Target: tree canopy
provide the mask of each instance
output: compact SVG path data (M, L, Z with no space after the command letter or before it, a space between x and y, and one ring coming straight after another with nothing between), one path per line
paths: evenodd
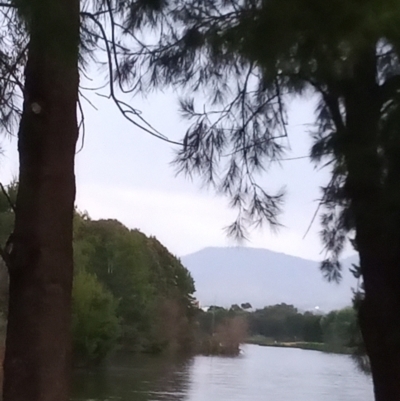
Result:
M194 282L188 270L154 237L148 237L137 230L130 230L117 220L103 220L95 221L84 215L75 216L75 262L77 271L94 276L112 296L116 302L115 311L120 323L119 343L128 349L155 352L171 348L175 350L191 350L193 339L193 320L196 309L193 302Z

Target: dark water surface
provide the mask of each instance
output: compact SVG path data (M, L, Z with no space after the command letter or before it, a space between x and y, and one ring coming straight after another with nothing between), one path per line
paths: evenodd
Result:
M321 352L295 349L263 347L248 344L244 349L243 355L237 358L207 357L198 356L188 360L168 360L163 358L140 357L129 355L122 355L109 366L89 371L77 371L74 376L72 401L243 401L373 401L372 386L369 378L358 372L350 358L346 356L327 354Z

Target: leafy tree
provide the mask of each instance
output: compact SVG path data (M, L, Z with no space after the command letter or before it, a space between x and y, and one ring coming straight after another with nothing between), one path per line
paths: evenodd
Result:
M309 312L303 313L303 320L302 337L305 342L310 342L323 343L323 331L321 325L321 316L315 315Z
M250 331L254 335L259 335L279 341L295 341L318 342L322 342L322 334L320 324L321 317L308 312L301 314L293 305L280 304L259 309L247 315Z
M193 302L194 283L187 269L158 241L153 237L148 237L136 230L129 230L116 220L100 221L93 221L88 214L76 211L74 215L74 252L75 272L73 290L72 317L73 348L75 364L82 365L98 363L117 345L141 350L162 351L169 349L176 351L182 349L189 350L193 347L194 313ZM0 192L0 237L6 239L12 230L14 214L13 207L18 184L13 183ZM0 296L1 318L0 335L4 334L8 296L8 273L4 263L0 268ZM128 331L134 332L136 336L125 336Z
M14 121L19 121L18 139L19 159L19 187L16 202L15 224L14 231L8 242L6 261L10 274L10 289L3 391L5 400L30 399L35 400L52 399L67 400L69 384L70 336L70 313L73 263L72 246L72 220L75 192L74 161L75 146L78 135L78 127L76 115L78 94L79 18L79 0L32 0L14 0L1 5L1 24L5 33L1 39L1 122L2 128L12 130ZM18 93L23 96L23 102L19 101Z
M232 306L231 304L230 310L234 312L238 312L242 310L242 309L239 305L235 304L233 304Z
M181 264L180 260L175 257L154 237L150 237L148 244L149 248L154 255L152 265L152 279L157 290L153 297L155 301L156 314L159 318L158 325L153 326L152 330L154 341L160 344L164 343L170 349L185 351L193 349L194 343L194 328L195 318L198 310L194 305L194 301L193 294L195 291L194 281L188 270Z
M88 220L83 223L77 237L78 243L91 244L84 254L88 258L86 270L94 273L119 301L117 312L120 317L123 327L131 326L129 342L134 343L135 339L131 336L143 330L147 323L149 315L147 310L148 302L152 295L152 289L149 284L149 278L150 270L144 256L145 236L141 234L139 242L129 230L116 220L104 220L96 221Z
M100 362L115 345L139 351L161 352L166 350L177 351L191 351L194 346L194 320L196 309L193 304L194 281L185 267L154 237L149 238L137 230L130 230L115 220L92 221L88 214L76 211L74 217L74 254L75 274L73 292L73 344L75 363L82 364ZM0 205L4 205L0 211L0 221L4 222L0 227L0 236L4 238L8 237L12 229L13 212L12 208L13 190L18 186L13 184L0 194ZM2 314L0 331L5 326L8 295L8 273L5 265L0 266L0 305Z
M79 272L74 278L73 292L72 321L72 326L74 353L77 363L81 364L96 363L102 360L115 345L118 336L119 322L116 313L117 303L111 293L104 288L95 275L84 272Z
M181 101L181 112L192 124L184 138L184 146L177 153L176 161L178 170L189 174L196 173L220 192L228 194L234 207L238 208L238 217L227 232L240 237L246 236L248 227L268 222L277 227L283 192L271 193L256 182L259 175L266 170L271 162L282 160L287 137L287 104L295 96L308 97L312 95L317 102L311 158L331 170L331 179L323 189L320 205L323 242L328 255L320 267L327 279L339 281L341 277L340 255L348 239L353 239L360 256L360 266L365 288L365 297L359 312L360 326L371 365L376 401L385 401L400 398L400 248L400 183L398 176L400 155L399 126L399 95L400 83L399 42L400 7L398 2L390 0L343 1L335 0L328 3L317 0L273 0L256 2L252 0L179 0L163 4L163 12L150 21L158 24L160 34L157 42L141 42L138 51L127 56L125 66L132 74L147 70L149 82L155 86L172 85L191 93ZM207 94L207 106L201 106L194 98L200 90Z
M355 322L357 321L354 309L349 307L338 311L333 311L331 312L321 320L321 324L325 343L330 345L333 350L339 350L353 345L351 342L352 336L352 332Z
M220 326L223 322L236 315L236 313L231 310L218 306L210 306L206 312L200 312L197 318L198 324L199 322L199 327L200 331L205 333L209 335L213 335L215 333L216 327Z
M241 308L245 310L252 309L252 305L250 303L246 302L247 303L242 303L241 306Z
M75 262L78 272L83 271L93 274L118 302L115 312L120 322L119 345L125 348L138 351L159 352L167 349L176 350L192 348L195 309L193 303L194 282L188 270L154 237L149 238L137 230L130 230L115 220L91 220L87 215L75 214L74 240Z
M117 60L130 52L130 45L135 38L133 30L143 21L152 19L152 8L160 9L160 5L139 1L127 0L6 0L0 3L2 34L0 40L0 129L13 135L18 124L19 188L16 200L15 227L2 254L10 274L10 288L6 351L4 365L4 400L68 400L71 340L70 335L71 296L73 273L73 219L75 195L74 161L79 131L84 135L84 122L80 97L84 89L79 87L80 75L84 76L94 62L103 65L104 58L96 53L105 50L108 63L107 78L110 99L125 117L138 127L159 138L166 139L142 120L136 110L117 98L118 82L124 73Z
M281 342L298 342L319 343L323 345L321 349L333 352L349 352L356 348L355 342L355 328L357 324L356 314L353 308L347 308L337 311L333 311L326 315L316 315L308 311L301 313L292 305L278 304L258 309L253 312L249 312L233 308L227 309L215 306L204 312L199 313L197 317L200 332L211 335L226 322L230 321L235 318L240 318L247 322L249 335L253 337L252 341L260 336L262 342L270 343L274 341Z

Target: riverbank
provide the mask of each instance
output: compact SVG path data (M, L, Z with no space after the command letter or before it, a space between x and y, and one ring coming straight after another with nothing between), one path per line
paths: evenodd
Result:
M314 342L278 342L273 340L266 337L259 336L255 336L247 339L246 343L255 345L271 347L290 348L295 348L307 350L311 350L323 352L327 353L344 354L351 354L351 349L347 347L337 346L330 345L330 344Z

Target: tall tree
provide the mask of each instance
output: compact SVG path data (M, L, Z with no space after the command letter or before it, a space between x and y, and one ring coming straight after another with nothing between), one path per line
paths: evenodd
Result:
M198 174L219 191L229 195L233 206L238 208L238 217L228 231L242 238L250 224L260 224L266 220L276 227L283 193L271 194L257 183L257 179L273 161L282 160L287 136L287 103L294 96L314 96L318 101L311 158L331 169L331 181L324 187L320 204L323 242L328 255L321 267L327 279L339 281L341 276L340 255L348 238L353 239L360 256L360 266L366 295L359 312L360 326L371 365L376 401L400 400L400 246L400 163L399 104L400 81L399 45L400 5L395 1L359 0L322 2L318 0L177 0L166 4L158 17L159 37L141 45L125 59L125 69L133 73L148 71L147 81L156 86L171 85L180 87L189 94L181 102L181 111L192 123L184 138L184 147L177 152L176 162L179 171ZM207 104L200 108L193 94L200 91L207 93Z
M128 52L116 35L116 29L121 34L132 19L131 14L138 18L145 5L123 0L8 0L0 3L0 20L2 31L0 38L0 128L12 133L18 123L19 187L15 208L15 228L1 254L8 268L10 277L9 304L3 391L5 401L56 401L68 400L69 374L71 354L70 326L73 267L72 229L75 194L74 160L79 130L84 124L83 119L78 123L78 110L82 112L79 96L79 74L91 61L96 62L96 51L106 50L106 58L109 62L107 81L109 85L109 96L125 116L136 125L135 110L116 99L114 71L118 54ZM148 132L160 136L147 127Z
M29 1L15 1L19 20L29 37L24 71L23 106L18 135L18 144L20 167L18 196L16 200L15 229L6 246L5 255L10 277L9 308L4 371L4 400L68 400L68 371L70 363L70 328L72 273L72 218L75 194L74 157L78 131L76 108L78 96L78 62L80 11L79 0L33 0Z

